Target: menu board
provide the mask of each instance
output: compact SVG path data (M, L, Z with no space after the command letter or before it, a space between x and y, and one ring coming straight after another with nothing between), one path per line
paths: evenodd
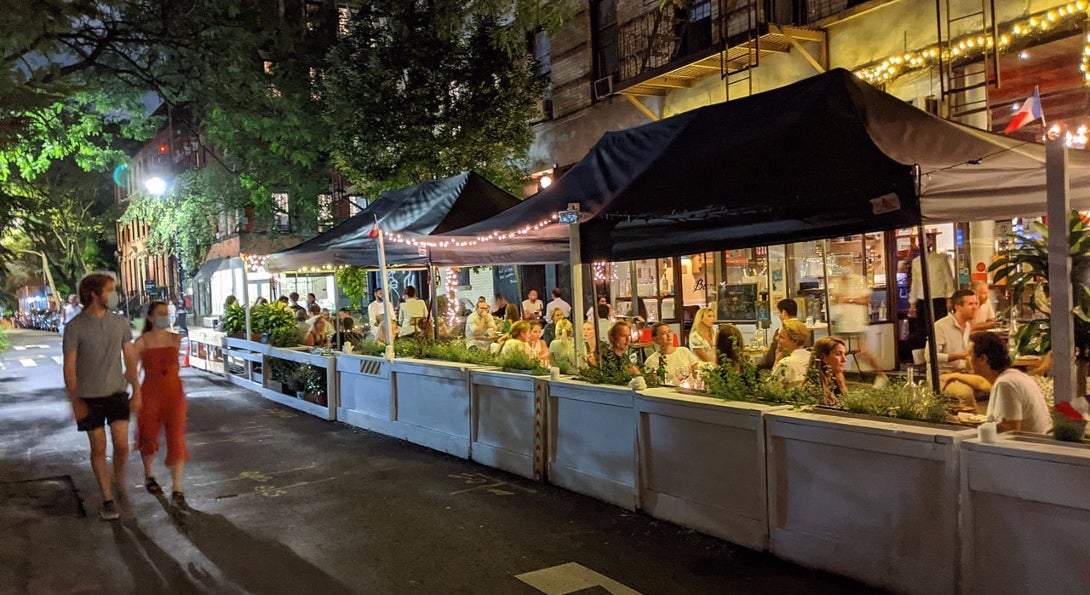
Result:
M719 299L717 303L717 320L743 321L756 321L758 317L757 299L758 295L758 284L751 284L726 285L719 288Z

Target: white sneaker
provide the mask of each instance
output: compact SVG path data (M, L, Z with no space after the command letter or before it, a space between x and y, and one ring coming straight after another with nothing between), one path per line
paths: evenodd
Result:
M120 516L120 512L116 503L113 499L108 501L104 502L99 516L104 520L117 520Z

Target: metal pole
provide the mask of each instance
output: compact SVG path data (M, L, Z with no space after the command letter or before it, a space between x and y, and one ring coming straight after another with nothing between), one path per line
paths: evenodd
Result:
M381 285L383 290L383 301L385 334L387 341L385 353L387 360L392 361L395 355L394 344L394 338L392 335L392 313L390 303L391 297L388 288L387 263L384 242L384 233L382 229L378 228L376 216L375 227L377 231L379 264L380 264Z
M583 282L583 270L581 256L581 248L580 231L578 221L569 225L570 235L570 266L572 278L573 320L575 324L573 331L576 365L586 356L582 332L584 321ZM597 328L594 335L597 336Z
M937 348L934 329L935 315L931 292L928 265L928 249L924 227L921 223L917 228L918 241L921 248L920 256L921 280L924 296L924 324L928 339L927 344L929 359L928 365L931 375L932 388L936 393L940 392L940 382L938 366Z
M251 336L251 307L249 299L248 284L248 273L247 268L246 255L240 252L239 257L241 262L242 276L242 302L244 307L245 317L245 324L246 340L250 340Z
M1069 239L1069 219L1071 211L1069 193L1069 179L1067 171L1067 151L1065 135L1062 130L1055 138L1049 133L1046 142L1046 176L1048 231L1048 269L1050 306L1050 323L1052 342L1054 393L1057 399L1075 402L1077 384L1074 353L1073 298L1071 280L1071 263Z

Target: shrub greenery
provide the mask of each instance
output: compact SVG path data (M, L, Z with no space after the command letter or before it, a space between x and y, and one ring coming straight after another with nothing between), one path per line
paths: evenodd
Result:
M957 399L936 394L927 386L902 383L890 383L883 387L864 386L853 389L841 397L841 407L849 412L933 423L941 423L947 420L948 410L957 404Z
M819 404L822 400L823 394L816 371L811 371L810 377L802 385L789 387L780 382L771 380L769 371L757 370L750 362L743 362L741 369L736 369L733 362L726 361L718 365L703 369L701 373L706 392L712 396L729 401L744 401L801 406Z
M540 364L539 359L520 351L513 351L498 358L498 364L506 370L523 371L533 375L549 375L549 370Z
M426 358L461 363L480 365L498 365L496 358L486 350L469 348L465 343L458 341L430 343L423 346L421 355Z
M229 335L237 335L245 332L245 308L236 302L227 306L220 324L221 331Z

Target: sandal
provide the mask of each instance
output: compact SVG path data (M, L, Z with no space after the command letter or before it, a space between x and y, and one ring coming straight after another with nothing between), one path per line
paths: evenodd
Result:
M154 495L162 494L163 490L154 477L146 478L145 487L147 492Z
M188 511L189 509L188 505L185 500L184 494L179 491L173 491L171 498L172 505L178 509L184 511Z

